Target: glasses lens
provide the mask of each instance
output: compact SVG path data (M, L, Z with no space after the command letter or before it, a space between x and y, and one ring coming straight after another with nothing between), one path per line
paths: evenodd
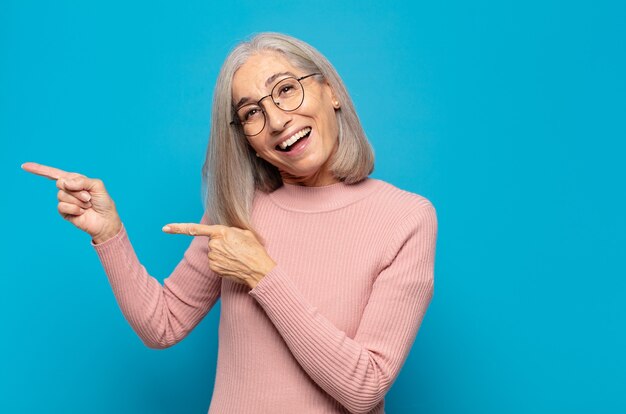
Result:
M242 126L245 135L256 135L261 132L264 126L265 122L265 116L263 110L256 104L250 104L242 106L237 112L237 115Z
M298 80L294 78L286 78L278 83L272 90L272 99L277 106L284 111L292 111L298 109L301 104L302 104L304 95L302 86Z

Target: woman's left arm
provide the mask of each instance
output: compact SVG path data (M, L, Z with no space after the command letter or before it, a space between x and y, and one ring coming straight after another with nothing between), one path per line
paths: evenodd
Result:
M317 384L352 413L367 413L378 405L396 378L410 350L433 293L435 247L437 234L437 222L435 209L429 201L402 220L388 246L385 263L389 263L377 276L354 338L350 338L323 315L303 296L282 268L271 259L250 231L218 225L209 226L190 223L174 223L163 228L166 232L209 237L209 268L221 276L251 286L249 293L261 305L302 367Z
M432 204L427 203L418 211L405 218L388 250L389 264L377 277L354 339L339 329L308 302L278 265L249 292L263 308L284 339L296 359L314 381L352 413L368 413L380 403L396 378L411 348L422 320L432 298L434 286L434 262L437 231L436 213Z

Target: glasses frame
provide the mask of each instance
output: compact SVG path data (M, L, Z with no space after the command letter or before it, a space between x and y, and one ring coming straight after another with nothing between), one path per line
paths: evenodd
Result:
M302 85L301 81L307 78L317 75L323 75L320 73L316 72L297 78L290 76L284 78L279 80L272 88L269 94L264 96L257 101L256 101L256 105L260 108L263 114L263 125L259 132L255 134L249 135L244 133L245 136L250 137L258 135L263 131L267 123L267 114L261 103L265 98L272 97L271 102L278 108L285 112L291 112L295 111L300 108L304 101L305 91L304 85ZM277 86L287 79L295 79L299 83L302 90L302 97L301 101L296 108L288 110L281 108L277 102L273 98L273 94ZM230 122L230 125L237 126L241 127L243 131L243 124L236 114L237 110L241 109L242 107L250 105L254 105L255 103L249 103L239 107L234 111L235 115L234 120Z

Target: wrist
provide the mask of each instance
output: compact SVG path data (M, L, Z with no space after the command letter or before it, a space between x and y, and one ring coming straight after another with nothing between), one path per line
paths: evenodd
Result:
M263 265L263 269L259 271L254 273L251 278L248 279L248 284L252 290L253 289L254 289L259 282L269 273L270 273L277 264L272 260L270 258L270 260L264 267Z
M103 231L96 235L92 236L92 240L93 244L100 244L105 242L111 239L117 235L120 231L122 227L122 223L120 222L108 229Z

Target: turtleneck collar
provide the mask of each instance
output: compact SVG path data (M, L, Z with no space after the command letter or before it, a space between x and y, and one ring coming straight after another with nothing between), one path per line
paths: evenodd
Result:
M270 199L281 208L294 211L309 212L320 212L333 210L344 207L363 198L372 193L375 188L377 188L379 180L367 178L360 182L355 184L346 184L342 182L320 187L312 187L289 184L285 184L269 194Z

